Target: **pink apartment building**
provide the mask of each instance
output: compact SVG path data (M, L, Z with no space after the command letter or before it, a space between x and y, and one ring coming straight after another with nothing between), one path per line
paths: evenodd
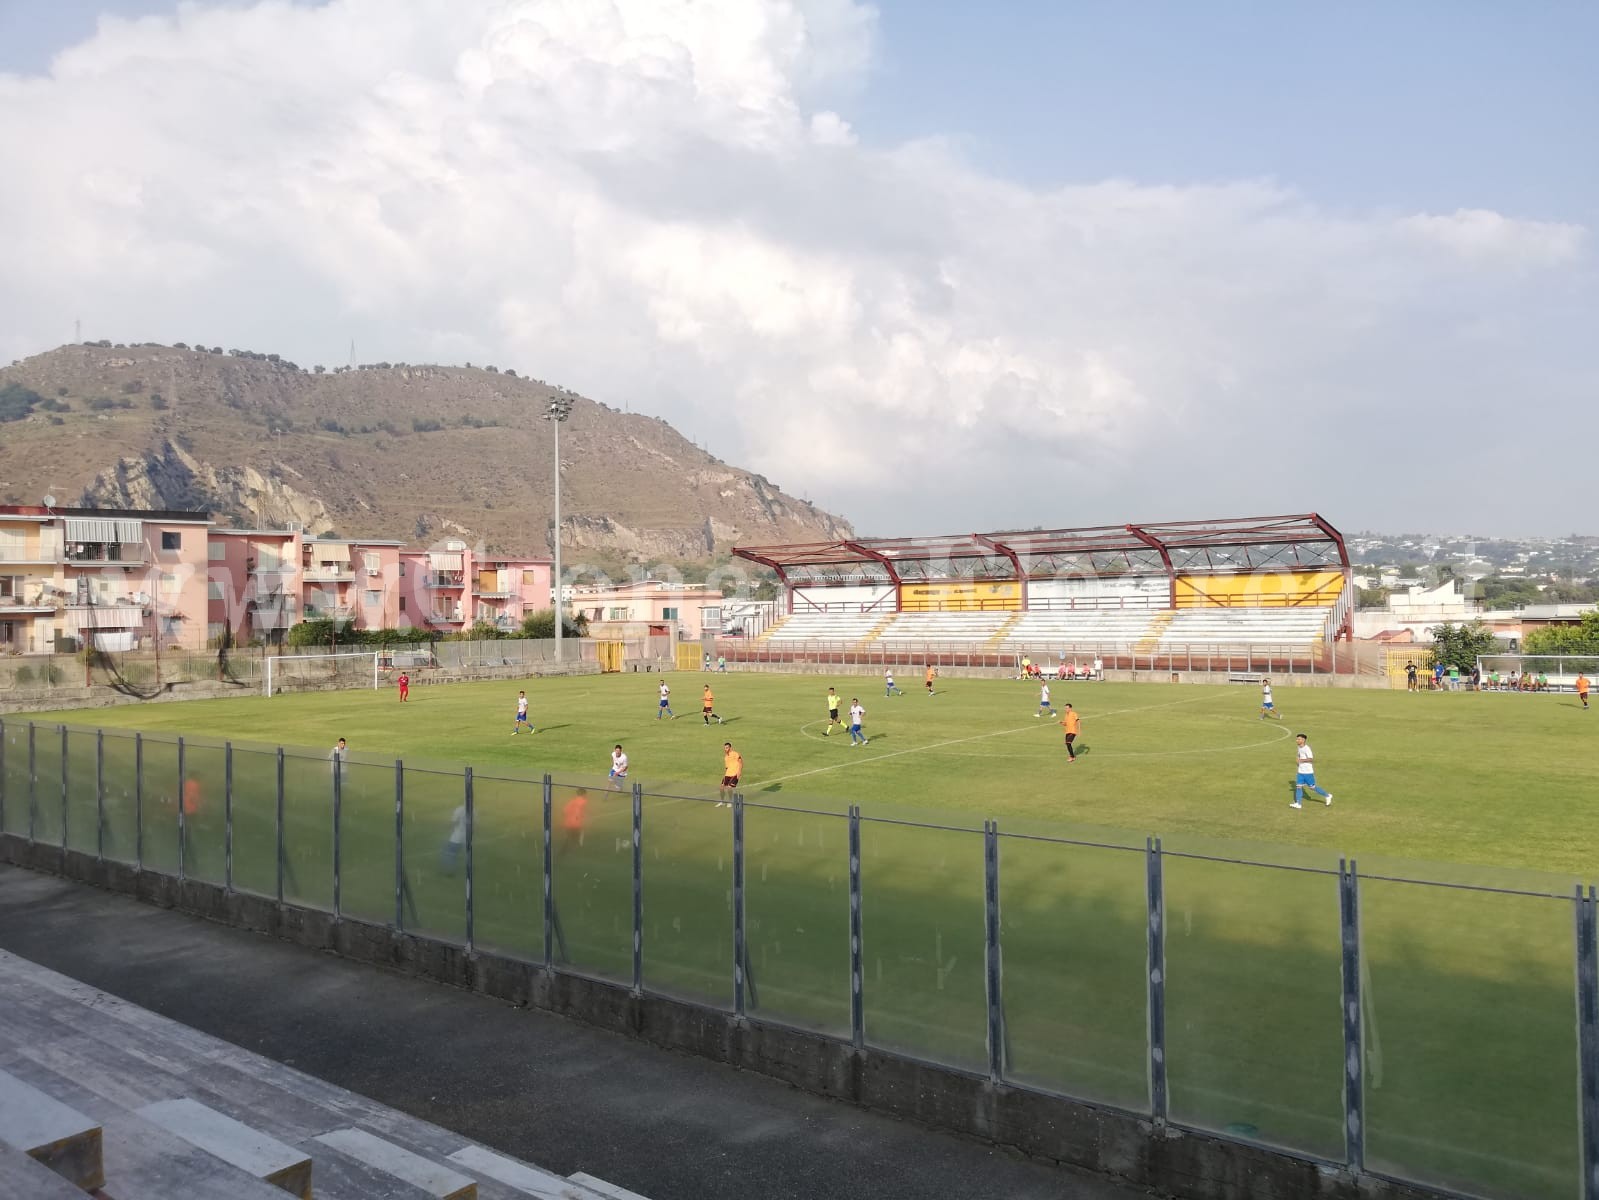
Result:
M432 549L403 551L400 564L411 624L442 632L457 632L479 623L488 624L503 632L515 632L525 616L551 607L552 562L547 558L499 555L470 549L459 538L442 542Z

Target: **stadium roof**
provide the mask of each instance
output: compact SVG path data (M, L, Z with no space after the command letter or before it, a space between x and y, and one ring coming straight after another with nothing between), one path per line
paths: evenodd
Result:
M836 583L866 581L894 583L933 578L1009 579L1077 574L1120 574L1235 573L1268 570L1348 569L1349 562L1342 535L1316 513L1294 515L944 535L922 538L862 538L797 544L735 547L733 554L775 570L786 582Z

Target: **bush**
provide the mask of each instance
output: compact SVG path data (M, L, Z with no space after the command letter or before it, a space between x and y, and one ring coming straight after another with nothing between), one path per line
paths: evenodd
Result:
M435 432L443 430L443 423L436 419L413 418L412 423L413 431L419 433Z
M555 635L555 614L553 609L546 609L524 615L519 634L524 638L541 639L552 639ZM576 638L587 636L587 617L580 616L575 621L568 617L563 624L563 635Z
M41 403L44 398L30 389L16 383L7 383L4 387L0 387L0 422L21 420L31 415L33 408Z
M135 395L143 392L145 386L142 380L133 380L124 383L121 387L121 391L126 395Z
M53 414L48 417L48 423L53 426L61 426L65 424L64 418Z
M163 411L169 409L169 402L159 393L153 393L150 398L150 407L156 411Z
M26 665L22 665L17 667L14 673L14 680L16 685L20 686L33 683L34 677L34 673L32 668Z
M89 406L90 410L98 412L109 410L113 408L116 402L112 398L106 397L94 397L89 402Z

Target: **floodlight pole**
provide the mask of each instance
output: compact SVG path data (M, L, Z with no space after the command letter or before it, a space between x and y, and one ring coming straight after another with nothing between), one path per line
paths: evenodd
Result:
M559 429L571 413L572 403L569 399L558 397L550 401L544 418L552 423L554 434L554 527L553 544L554 554L552 588L554 616L554 660L561 663L563 656L563 628L564 624L561 549L561 525L560 492L561 470Z

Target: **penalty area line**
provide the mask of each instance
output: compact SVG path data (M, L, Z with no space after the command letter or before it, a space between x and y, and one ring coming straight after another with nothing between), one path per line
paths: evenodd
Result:
M1059 722L1053 722L1051 726L1026 725L900 750L865 756L760 782L762 790L777 784L849 767L1003 736L1025 731L1052 727ZM1189 699L1153 705L1132 707L1091 715L1090 719L1097 721L1118 715L1156 710L1200 702L1211 697L1200 696Z

